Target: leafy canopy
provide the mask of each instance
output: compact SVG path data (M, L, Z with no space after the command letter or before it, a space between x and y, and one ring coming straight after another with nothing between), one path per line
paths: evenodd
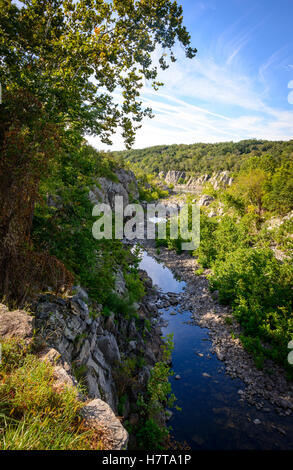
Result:
M99 135L103 142L110 143L110 136L117 126L122 126L125 145L130 146L134 140L135 129L139 127L139 123L145 115L152 115L149 108L144 109L138 95L144 79L150 80L156 90L161 83L156 81L158 67L152 65L152 54L157 46L161 46L162 51L158 66L164 69L168 67L168 58L171 62L176 60L173 51L176 40L180 42L189 58L193 58L197 50L190 46L190 36L183 25L182 8L173 0L50 0L25 0L16 4L9 0L0 0L0 82L4 90L25 89L37 98L43 105L50 121L68 124L83 133ZM114 102L112 94L115 90L120 92L122 99L121 106Z

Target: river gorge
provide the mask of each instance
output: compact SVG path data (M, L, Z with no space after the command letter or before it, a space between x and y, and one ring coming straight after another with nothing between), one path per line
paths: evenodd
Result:
M230 365L238 360L234 353L235 348L231 347L230 362L218 360L221 353L217 345L223 335L221 323L216 330L211 317L210 328L201 326L194 309L203 317L212 309L223 316L227 314L227 307L220 306L212 297L208 289L207 280L202 276L194 276L194 261L189 254L178 255L163 248L158 251L151 242L146 242L142 254L140 268L146 271L160 291L160 299L157 304L160 313L159 322L164 336L172 333L174 340L174 348L172 358L172 367L175 374L171 377L172 391L177 399L176 404L180 409L167 410L168 423L171 427L171 435L177 441L184 442L193 449L287 449L292 447L292 418L287 408L288 416L279 416L287 412L260 395L269 385L262 377L263 373L257 370L250 362L241 364L247 370L246 383L238 377L237 368ZM249 383L257 374L259 381L255 380L256 388L253 393L249 393ZM239 345L241 359L249 361ZM273 390L270 397L275 401ZM274 377L272 380L271 386L274 386Z

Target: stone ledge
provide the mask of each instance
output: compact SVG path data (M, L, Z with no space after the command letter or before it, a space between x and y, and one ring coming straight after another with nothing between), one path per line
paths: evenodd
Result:
M111 450L122 450L127 448L128 440L128 433L107 403L99 399L94 399L87 404L82 410L82 414L85 419L85 424L91 428L105 431L111 444Z

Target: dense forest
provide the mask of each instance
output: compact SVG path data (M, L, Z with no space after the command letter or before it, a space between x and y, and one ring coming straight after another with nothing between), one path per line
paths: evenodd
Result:
M183 144L177 145L155 146L142 149L124 151L116 153L126 159L131 165L135 165L149 173L157 174L161 171L166 171L166 169L185 171L193 175L197 175L219 171L228 170L232 172L238 171L245 160L252 156L259 157L267 154L271 155L278 165L284 161L293 160L293 140L286 142L280 141L248 140L244 140L236 143L232 142L216 143L217 144L196 143L188 146Z

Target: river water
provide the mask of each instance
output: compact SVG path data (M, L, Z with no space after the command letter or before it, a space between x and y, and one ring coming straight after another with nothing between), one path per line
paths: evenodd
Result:
M287 417L283 418L277 415L270 404L265 403L265 410L260 411L244 402L238 401L242 398L239 390L244 389L244 383L239 379L233 379L225 373L225 366L211 351L211 343L208 330L200 327L195 324L189 311L181 312L180 305L159 310L166 325L162 329L164 335L173 334L174 340L174 348L172 356L172 367L175 373L170 379L172 386L172 391L177 398L176 404L181 410L171 409L173 414L168 423L172 428L171 434L176 441L185 442L193 449L293 449L293 417ZM170 270L150 256L144 250L140 268L146 271L162 293L172 292L184 294L185 283L176 279ZM175 379L176 375L180 375L180 379Z

